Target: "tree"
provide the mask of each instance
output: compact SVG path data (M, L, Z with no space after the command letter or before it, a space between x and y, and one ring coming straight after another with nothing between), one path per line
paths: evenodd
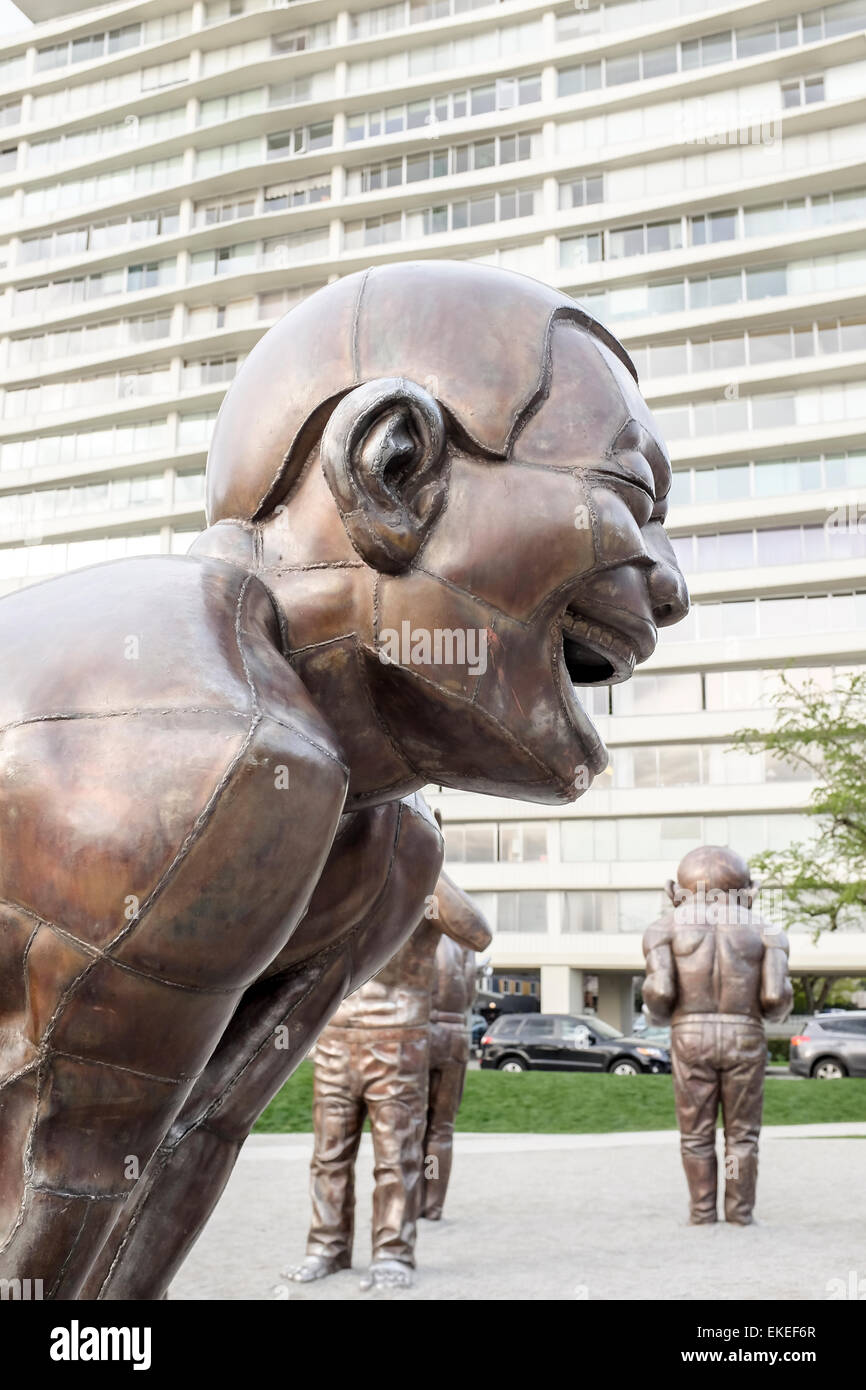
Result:
M763 851L751 862L765 889L775 889L779 916L785 926L810 924L814 940L823 932L863 926L866 919L866 673L852 672L839 675L831 689L822 688L813 678L800 679L795 672L783 672L771 700L776 712L775 724L770 730L744 729L734 742L752 752L767 752L793 766L806 767L816 780L805 813L814 820L815 837L777 851Z

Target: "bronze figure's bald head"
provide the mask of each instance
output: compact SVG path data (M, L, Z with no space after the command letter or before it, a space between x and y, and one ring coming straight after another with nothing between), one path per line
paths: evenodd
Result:
M682 860L677 871L677 883L688 891L695 891L700 883L708 889L725 891L752 887L752 878L748 865L742 857L728 847L712 846L702 846L689 852Z

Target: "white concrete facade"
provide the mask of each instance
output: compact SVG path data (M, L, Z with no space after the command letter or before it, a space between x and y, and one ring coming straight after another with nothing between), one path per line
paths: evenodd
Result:
M671 449L676 472L670 528L691 584L694 615L663 637L646 671L621 690L588 692L613 763L587 799L564 811L443 792L453 871L496 919L495 970L530 973L548 1008L579 1008L589 975L603 996L640 969L639 936L682 852L699 841L727 841L745 853L800 837L808 785L724 750L737 728L769 719L767 673L787 662L823 669L862 663L866 595L866 113L866 0L807 10L790 0L710 6L699 1L411 0L378 8L358 0L222 0L185 6L154 0L84 9L65 0L24 0L35 26L3 41L0 69L0 592L116 554L185 549L203 524L203 470L212 419L239 361L292 302L332 278L380 260L450 256L510 265L577 295L626 342ZM794 946L796 968L866 973L866 932Z

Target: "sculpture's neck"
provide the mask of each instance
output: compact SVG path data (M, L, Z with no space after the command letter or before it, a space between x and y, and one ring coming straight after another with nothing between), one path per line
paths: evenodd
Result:
M422 788L427 779L413 768L389 728L375 680L379 663L373 655L373 577L363 562L346 560L324 567L286 560L281 554L276 564L263 559L257 524L224 521L207 529L192 546L192 553L217 557L255 573L270 590L279 615L284 639L284 653L337 737L351 771L347 809L401 797Z

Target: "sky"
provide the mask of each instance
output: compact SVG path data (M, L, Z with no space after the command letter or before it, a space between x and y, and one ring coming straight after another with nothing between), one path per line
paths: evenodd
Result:
M0 0L0 33L4 34L13 32L30 27L30 23L17 7L9 0Z

